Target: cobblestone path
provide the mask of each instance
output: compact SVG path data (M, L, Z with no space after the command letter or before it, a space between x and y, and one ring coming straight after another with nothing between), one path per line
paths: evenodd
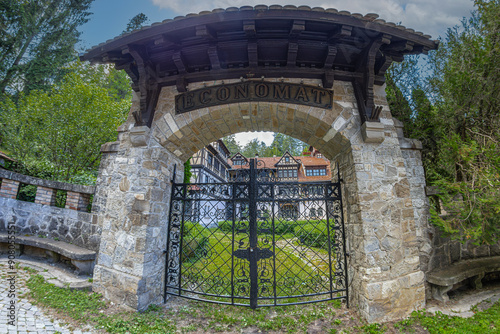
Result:
M29 277L29 273L21 269L16 270L15 281L9 281L10 275L8 275L9 270L6 264L0 264L0 333L10 334L13 333L25 334L29 333L46 334L59 334L92 334L92 331L85 331L73 329L72 327L62 324L57 321L52 319L36 306L32 304L24 297L28 291L25 283ZM15 300L15 315L14 326L9 325L11 310L11 300ZM13 289L15 292L15 299L11 298Z

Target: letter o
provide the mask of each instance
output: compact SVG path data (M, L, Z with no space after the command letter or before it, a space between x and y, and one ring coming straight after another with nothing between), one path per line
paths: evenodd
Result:
M263 98L268 96L269 92L269 88L266 84L262 83L260 83L255 86L255 95L258 97Z
M230 96L230 92L229 88L225 87L219 87L217 91L217 99L221 101L223 101L227 100Z

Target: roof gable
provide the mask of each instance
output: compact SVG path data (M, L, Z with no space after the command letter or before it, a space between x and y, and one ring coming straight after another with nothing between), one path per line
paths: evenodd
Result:
M295 159L288 151L286 152L285 152L281 158L275 165L277 167L292 166L296 166L300 165L300 161L299 159Z

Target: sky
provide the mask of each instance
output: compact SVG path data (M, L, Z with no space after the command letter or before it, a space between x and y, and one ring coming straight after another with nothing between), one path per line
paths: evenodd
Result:
M292 0L280 1L273 0L269 5L273 4L288 5L306 5L313 7L334 8L362 14L377 13L380 18L390 22L399 23L409 28L431 35L434 40L440 36L444 37L447 29L459 24L464 17L469 17L473 7L473 0L346 0ZM153 0L94 0L91 9L92 15L87 23L80 27L81 35L78 50L80 52L120 35L132 17L142 12L149 18L149 24L184 15L217 8L240 7L244 5L253 5L262 4L262 0ZM237 134L236 139L242 145L255 138L269 145L273 138L272 133L263 132L253 133Z

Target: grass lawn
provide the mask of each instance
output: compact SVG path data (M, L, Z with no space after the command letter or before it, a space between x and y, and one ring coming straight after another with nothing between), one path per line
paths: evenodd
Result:
M339 300L308 305L261 308L254 311L245 307L227 306L193 301L175 300L168 302L176 307L166 309L160 306L151 306L148 311L142 313L130 312L123 312L106 302L99 294L74 291L58 288L44 281L42 277L30 271L31 277L27 284L31 292L29 296L37 305L41 306L48 312L69 322L76 328L80 324L92 324L98 332L139 334L154 333L234 333L249 332L274 333L454 333L460 334L469 333L500 333L500 304L496 303L486 310L475 314L472 318L464 319L459 317L440 314L432 315L422 311L413 313L411 317L401 321L383 324L367 324L360 320L353 308L347 309Z
M249 296L249 277L250 265L248 260L232 256L233 252L239 249L244 250L249 248L248 234L242 233L236 234L233 242L232 233L215 228L207 229L195 224L185 225L189 230L185 232L183 245L193 245L184 253L181 271L183 289L217 295L230 296L233 288L235 297L234 302L248 304L248 300L241 299ZM260 234L258 240L258 247L277 254L258 261L259 289L259 297L270 298L284 296L310 295L318 293L326 293L330 291L329 253L325 249L302 245L294 235L289 233L275 236L274 244L270 234ZM329 298L328 294L322 296L280 299L279 303L288 303ZM231 302L231 298L223 298L207 296L203 299ZM332 254L332 266L335 271L336 258ZM272 303L272 300L261 300L258 304ZM334 284L333 290L343 288ZM335 275L332 271L333 283Z

